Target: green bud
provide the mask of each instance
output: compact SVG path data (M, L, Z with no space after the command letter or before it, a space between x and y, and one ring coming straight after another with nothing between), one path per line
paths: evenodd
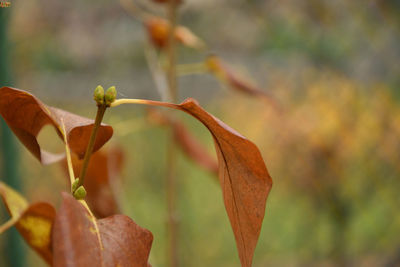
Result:
M115 86L111 86L113 87L108 88L105 94L105 102L107 106L110 106L115 100L117 96L117 92Z
M80 200L84 199L87 193L86 192L85 188L83 186L79 186L73 193L73 197L74 195L75 199Z
M98 85L94 91L94 100L96 101L97 105L102 105L104 102L104 90L102 86L100 85Z
M76 178L73 183L72 186L72 192L75 192L78 187L79 183L79 178Z

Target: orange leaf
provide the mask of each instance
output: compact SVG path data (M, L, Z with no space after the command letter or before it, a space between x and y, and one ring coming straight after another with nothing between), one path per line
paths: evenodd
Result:
M54 266L73 266L77 267L96 266L126 266L139 267L146 266L153 238L151 232L139 226L132 220L128 217L123 215L116 215L99 220L95 220L83 204L76 200L69 194L63 192L63 203L56 217L53 232L53 247L54 255L53 262Z
M122 149L118 147L114 147L111 149L106 150L102 149L92 155L89 164L85 180L85 188L87 192L86 200L89 206L95 215L100 218L106 217L114 214L119 213L118 204L113 192L112 187L113 179L116 179L120 173L122 168L124 155ZM83 164L83 160L79 160L74 154L72 158L74 173L80 173ZM63 160L62 164L68 178L67 162Z
M11 218L8 223L4 224L5 227L0 227L2 231L14 225L25 240L44 260L50 264L52 260L51 235L51 231L55 216L55 209L49 204L44 202L33 204L29 206L25 199L18 193L6 185L0 182L0 194L11 216Z
M258 240L265 212L265 207L268 194L272 185L272 181L266 167L258 148L250 141L210 114L203 109L194 101L189 99L178 106L184 111L201 121L209 130L213 136L215 142L217 154L219 162L219 171L220 183L223 191L224 203L234 232L242 266L251 267L255 248Z
M43 103L33 95L25 91L8 87L2 87L0 90L0 113L14 133L30 152L40 161L44 164L50 164L63 158L63 155L56 155L43 150L40 147L37 140L37 136L42 128L49 123L54 126L59 136L62 137L61 122L61 118L65 125L68 143L72 151L76 153L79 157L83 157L88 143L94 122L92 120L67 112L63 110L48 106ZM94 152L102 146L110 139L113 133L112 127L102 124L99 130L94 147Z
M170 103L146 100L135 100L133 103L160 106L181 110L191 115L205 125L212 135L214 139L219 163L219 176L223 194L225 207L234 233L242 266L247 267L251 266L253 255L259 236L265 212L266 200L272 185L272 181L259 150L253 143L207 112L193 99L189 98L179 105ZM113 104L116 106L123 103L124 100L118 100Z

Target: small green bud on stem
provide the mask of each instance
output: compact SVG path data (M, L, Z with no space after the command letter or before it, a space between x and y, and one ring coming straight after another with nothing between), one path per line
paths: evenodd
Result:
M107 107L108 107L115 101L117 96L117 92L115 86L111 86L113 87L108 88L105 94L105 102Z
M74 198L78 200L81 200L85 198L87 193L86 192L85 188L83 186L79 186L73 193Z
M73 183L71 188L73 193L74 192L75 192L78 187L79 183L79 178L76 178Z
M105 96L103 87L100 85L98 85L94 91L94 99L96 102L98 106L103 105L104 103L104 98Z

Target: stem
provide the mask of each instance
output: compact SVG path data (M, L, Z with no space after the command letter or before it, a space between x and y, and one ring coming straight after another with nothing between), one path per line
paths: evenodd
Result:
M61 123L63 132L63 136L65 145L65 149L66 153L67 161L68 168L70 181L71 193L73 193L72 188L72 186L75 180L75 177L72 162L71 155L67 139L66 134L65 126L63 120L64 119L61 119Z
M98 106L98 108L96 116L94 125L92 130L87 149L85 153L84 159L81 171L79 178L80 178L78 187L84 184L84 181L88 167L91 155L92 155L93 149L95 142L97 134L99 128L105 112L107 108L105 104Z
M17 223L20 218L20 217L16 216L18 217L14 217L9 220L5 223L1 225L0 226L0 234L1 234L12 227L13 226Z
M177 191L176 170L177 161L176 152L176 148L173 134L171 130L167 154L166 186L168 221L167 231L168 235L168 266L173 267L178 267L178 227L176 205L176 195ZM178 99L178 94L176 70L175 30L177 23L177 12L178 0L170 0L168 7L168 16L170 27L168 46L168 66L167 75L170 99L172 103L176 103Z
M155 49L151 46L149 46L145 51L145 56L155 84L160 96L162 101L168 101L168 97L167 80L165 74L165 73L160 65Z
M148 105L157 106L168 107L176 109L178 108L177 105L170 103L158 101L151 100L137 99L117 99L109 106L111 107L115 107L124 104L137 104Z
M177 195L176 167L177 165L176 151L176 147L171 130L167 153L167 161L166 180L167 202L168 224L167 228L168 238L168 264L170 267L174 267L178 266L178 223L176 203Z
M96 217L94 215L87 204L88 203L84 200L79 200L79 201L85 208L88 212L91 220L94 226L96 235L101 249L101 254L104 248L103 243L101 238L99 229Z
M175 31L177 24L177 0L170 0L168 7L168 17L170 25L170 28L168 44L168 69L167 74L169 89L170 97L172 102L176 102L178 97L177 91L176 70L176 62Z

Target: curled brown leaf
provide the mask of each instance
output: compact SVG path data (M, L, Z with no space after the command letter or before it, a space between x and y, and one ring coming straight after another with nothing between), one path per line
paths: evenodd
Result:
M66 130L67 140L72 151L82 158L84 155L91 133L94 121L68 112L63 110L46 105L33 95L25 91L9 87L2 87L0 90L0 113L10 128L29 151L43 164L49 164L60 160L65 156L58 154L58 155L50 153L41 149L37 139L38 134L43 127L48 124L53 125L60 137L62 137L61 120L63 120ZM94 147L94 152L102 146L110 139L113 133L112 127L102 124L99 130Z
M168 107L186 112L201 122L211 133L215 142L219 165L219 175L220 183L223 193L224 203L235 237L240 259L242 266L247 267L251 266L255 248L259 237L265 212L266 201L272 185L272 180L269 174L261 154L256 145L222 122L218 119L207 112L193 99L189 98L180 104L174 104L170 103L146 100L139 100L129 101L132 103ZM114 106L124 103L124 99L115 101Z

